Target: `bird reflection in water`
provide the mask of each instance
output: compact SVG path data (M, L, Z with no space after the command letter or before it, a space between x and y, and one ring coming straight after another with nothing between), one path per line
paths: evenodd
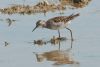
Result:
M47 40L40 39L32 41L34 42L29 42L27 43L31 43L35 45L42 46L47 44L50 43L53 45L58 45L59 44L60 46L60 42L67 41L67 38L65 37L59 37L53 36L51 39L46 41Z
M58 45L60 41L64 41L68 40L64 37L55 37L54 35L52 39L51 37L50 43L56 45L57 43Z
M60 49L61 44L59 43L69 40L65 37L59 37L53 36L50 40L46 41L42 39L34 40L33 42L29 42L27 43L32 43L32 44L40 46L47 45L49 43L51 43L53 45L59 45L59 51ZM73 42L74 41L70 41L71 43L71 49L73 45L72 46Z
M64 50L55 50L47 52L46 52L39 54L34 52L36 56L37 60L37 62L42 62L43 60L52 61L54 62L53 65L58 65L71 64L79 64L79 62L75 60L74 61L73 55L71 47L70 49Z

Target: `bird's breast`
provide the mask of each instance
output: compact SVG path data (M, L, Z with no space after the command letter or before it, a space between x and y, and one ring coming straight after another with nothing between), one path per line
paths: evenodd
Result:
M67 25L63 22L49 22L48 24L47 22L46 28L55 30L65 28L66 26Z

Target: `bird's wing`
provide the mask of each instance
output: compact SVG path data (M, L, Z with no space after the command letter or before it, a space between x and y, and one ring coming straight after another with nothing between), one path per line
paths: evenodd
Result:
M51 21L57 23L62 22L66 23L71 20L80 15L78 12L77 14L73 15L75 14L71 14L70 16L60 16L49 19L47 22Z
M57 23L60 22L67 22L67 18L66 17L68 16L60 16L52 18L48 20L47 21L47 22L50 21Z

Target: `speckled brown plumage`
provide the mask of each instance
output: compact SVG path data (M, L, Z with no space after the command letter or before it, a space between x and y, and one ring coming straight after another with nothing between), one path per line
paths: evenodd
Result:
M67 23L69 21L73 19L78 16L79 16L79 13L75 15L73 14L72 14L69 16L60 16L49 19L47 22L51 21L56 23L61 22Z

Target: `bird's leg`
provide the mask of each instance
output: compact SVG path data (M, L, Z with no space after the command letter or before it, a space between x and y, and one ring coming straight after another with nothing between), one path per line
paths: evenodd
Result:
M60 50L60 46L61 48L60 40L59 42L59 52Z
M70 29L66 27L66 29L70 31L71 35L71 39L73 42L73 37L71 29Z
M59 39L60 37L60 31L58 29Z
M59 39L61 38L60 35L60 30L58 28ZM60 49L60 39L59 41L59 51Z
M71 40L71 47L72 49L73 41L73 40Z

